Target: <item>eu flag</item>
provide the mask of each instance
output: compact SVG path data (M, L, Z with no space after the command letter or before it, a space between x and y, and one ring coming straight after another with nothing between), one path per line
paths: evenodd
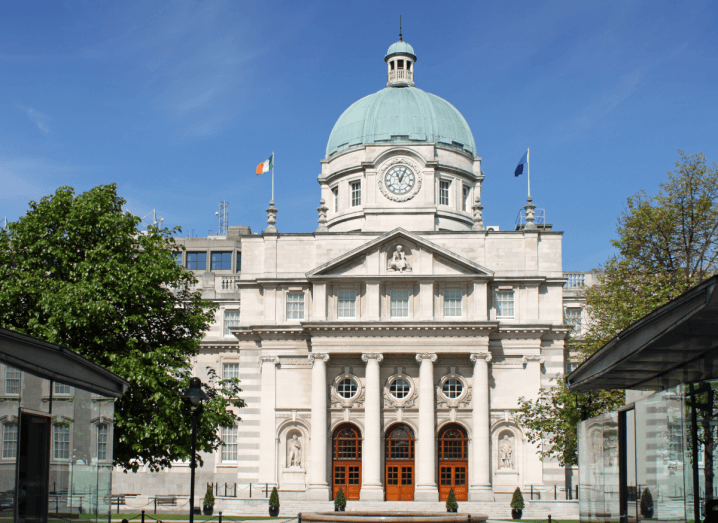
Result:
M517 177L522 174L523 174L526 167L527 167L528 157L528 150L522 157L517 166L515 170L515 177Z

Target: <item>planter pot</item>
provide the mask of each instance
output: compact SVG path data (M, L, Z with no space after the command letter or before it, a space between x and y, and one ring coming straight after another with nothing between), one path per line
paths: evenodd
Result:
M276 507L269 507L269 516L272 517L276 517L279 515L279 511L280 507L278 506Z
M451 508L447 507L447 512L450 513L456 513L458 511L458 507L456 508Z
M644 517L644 518L649 519L653 517L653 513L654 513L653 509L647 509L641 512Z
M213 505L204 505L203 508L203 514L208 516L213 514Z
M343 506L335 506L335 512L344 512L346 507L345 505Z
M516 520L520 520L522 517L522 509L512 509L512 519Z

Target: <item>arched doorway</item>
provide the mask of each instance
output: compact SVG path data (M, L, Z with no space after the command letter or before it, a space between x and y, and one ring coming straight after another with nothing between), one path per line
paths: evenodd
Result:
M343 424L335 429L332 440L332 498L334 498L341 487L347 500L359 500L361 484L361 474L362 442L360 433L358 428L351 424Z
M386 501L414 501L414 432L407 424L398 424L390 427L386 434L385 448Z
M438 442L439 472L439 489L440 501L448 500L449 492L453 488L457 501L468 501L468 439L464 428L456 424L450 424L440 429ZM489 455L484 458L489 459Z

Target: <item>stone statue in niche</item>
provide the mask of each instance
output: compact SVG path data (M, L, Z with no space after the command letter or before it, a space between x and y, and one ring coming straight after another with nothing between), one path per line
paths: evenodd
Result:
M289 467L301 467L302 453L302 446L301 441L295 433L287 443L288 451L288 463Z
M398 272L402 273L405 272L412 272L412 267L408 262L405 254L401 245L397 245L394 252L389 260L387 267L387 271Z
M514 468L514 455L513 446L510 438L508 435L504 435L499 446L500 458L500 468Z

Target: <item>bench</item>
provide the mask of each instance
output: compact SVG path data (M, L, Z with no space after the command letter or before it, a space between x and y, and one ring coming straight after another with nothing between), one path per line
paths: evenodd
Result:
M177 496L156 496L154 499L154 513L157 514L157 506L176 506L177 500Z

